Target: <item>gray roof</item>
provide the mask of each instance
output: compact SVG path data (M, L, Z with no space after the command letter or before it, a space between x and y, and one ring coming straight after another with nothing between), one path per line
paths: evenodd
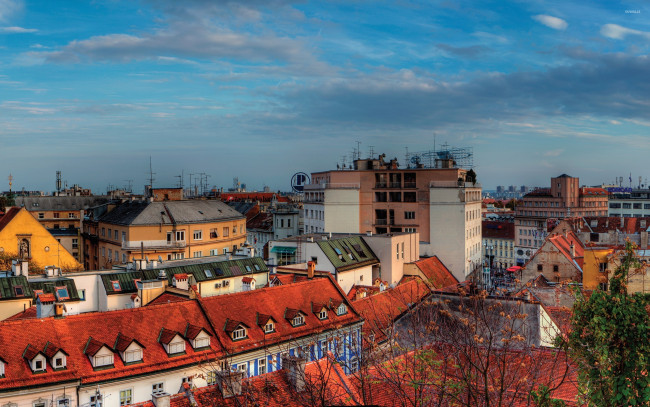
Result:
M209 281L250 274L265 273L270 272L263 259L259 257L253 258L247 258L199 264L183 265L185 266L161 268L165 270L170 284L174 275L183 273L192 274L197 282ZM206 270L210 270L210 275L206 275Z
M257 203L255 202L242 202L236 201L238 202L228 202L227 205L236 210L242 214L246 215L248 211L249 211L257 205Z
M214 200L185 200L181 201L168 201L160 202L138 201L121 203L111 211L97 219L102 222L118 225L153 225L192 224L209 223L218 221L244 219L243 215L222 202Z
M29 211L77 211L83 209L85 210L91 207L103 204L111 200L106 196L26 196L15 197L16 206L24 207Z

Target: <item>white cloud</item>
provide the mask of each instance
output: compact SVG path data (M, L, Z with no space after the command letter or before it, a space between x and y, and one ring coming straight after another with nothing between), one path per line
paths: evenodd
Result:
M0 0L0 22L7 21L12 16L23 9L23 5L22 1L12 0Z
M628 28L615 24L606 24L601 27L600 34L608 38L617 39L624 39L628 35L638 35L650 39L650 32L646 32L638 30Z
M14 26L10 26L12 27L0 27L0 32L7 33L31 33L39 31L36 29L32 29Z
M558 30L564 30L568 27L568 23L564 20L556 17L545 15L538 15L531 17L535 20L548 27Z
M556 150L552 150L546 151L543 155L546 157L557 157L563 153L564 151L564 149L554 149Z

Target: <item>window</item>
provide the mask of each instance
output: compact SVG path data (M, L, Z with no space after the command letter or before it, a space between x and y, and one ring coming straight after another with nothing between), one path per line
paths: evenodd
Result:
M631 203L623 203L623 209L631 209Z
M193 236L194 240L202 240L202 230L196 230L193 232Z
M44 213L39 213L38 216L39 219L44 219Z
M553 271L555 272L559 272L559 266L557 265L553 265Z
M205 269L204 272L206 276L206 277L210 278L213 277L212 271L209 269Z
M252 270L250 266L246 265L245 267L248 272L252 272Z
M34 371L37 372L45 370L43 366L43 361L41 360L35 360L34 363Z
M175 237L176 235L176 241L183 241L185 240L185 236L184 231L180 230L182 231L176 231Z
M101 235L104 236L105 236L105 233L106 231L104 227L102 227L101 231Z
M541 271L539 272L543 271L543 266L542 264L538 264L537 267L537 271Z
M108 256L107 256L109 261L111 261L112 257L112 249L108 249Z
M112 289L115 291L121 291L121 287L119 281L111 281Z
M232 338L233 340L237 340L246 338L246 330L245 328L240 326L232 332Z
M264 328L264 332L267 333L273 333L275 330L273 321L269 321L265 324Z
M70 407L70 399L66 398L62 398L57 401L57 407Z
M102 407L102 401L103 397L100 393L100 395L94 395L90 396L90 407Z
M80 301L85 301L86 299L85 293L85 289L78 289L78 295L80 299Z
M337 309L336 313L337 313L338 316L343 315L347 313L347 309L346 305L342 303Z
M210 346L210 338L206 336L206 337L199 338L195 339L194 344L194 348L197 349L206 348Z
M60 216L60 214L55 212L53 215L53 217L58 219Z
M124 252L122 255L122 263L126 263L127 261L127 256Z
M114 355L111 354L107 355L98 355L94 357L94 366L97 367L113 365L113 356Z
M77 238L73 238L72 241L72 247L73 249L77 249L78 247L78 240Z
M108 228L108 238L110 239L112 235L112 229L110 228Z
M201 251L197 251L193 252L193 258L198 258L202 257L202 252Z
M132 389L128 389L124 390L120 390L120 406L125 406L131 404L132 404Z
M403 214L405 214L405 219L415 219L415 211L407 211Z
M20 297L24 296L23 286L15 286L14 288L14 292L16 297Z
M208 385L215 385L217 382L217 376L218 372L216 371L209 371L207 374L206 381Z
M304 316L299 314L292 319L292 326L296 327L304 324Z
M185 352L185 342L181 341L177 341L179 342L173 342L168 345L169 352L167 352L171 355Z
M321 320L327 319L327 311L324 309L320 311L318 315L318 318Z
M133 349L135 350L130 350L125 352L124 355L124 359L125 363L130 363L140 361L142 360L142 350L140 349Z
M237 366L237 370L246 374L247 372L247 363L242 363Z
M160 382L161 383L154 383L152 386L152 393L156 394L157 393L164 393L164 383Z
M265 358L263 359L259 359L258 362L258 374L265 374L266 372L266 360Z
M223 234L222 232L223 237L228 237L229 235L230 229L228 227L224 227L223 230Z
M607 263L605 262L601 262L599 265L599 270L602 274L603 273L607 271Z
M122 241L125 242L126 240L126 232L124 231L123 230L121 235L122 237Z
M260 266L257 264L254 265L255 270L260 271Z
M54 359L54 368L61 368L65 367L64 362L64 361L63 357L59 357Z
M219 237L218 232L219 231L215 228L210 230L210 238L217 238Z

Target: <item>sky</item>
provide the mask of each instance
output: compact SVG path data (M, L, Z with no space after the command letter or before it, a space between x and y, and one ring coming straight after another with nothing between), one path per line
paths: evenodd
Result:
M550 177L565 173L581 178L581 184L611 183L618 176L646 179L650 147L650 9L648 1L407 1L338 1L96 0L92 1L0 0L0 190L8 189L7 177L12 173L14 189L54 191L56 170L62 171L64 181L104 192L108 186L122 187L131 182L138 193L148 181L150 156L157 187L175 186L182 172L187 187L190 174L208 173L208 185L229 188L235 176L250 189L288 190L293 173L324 171L349 162L357 144L364 159L372 151L397 158L404 167L405 152L426 151L444 145L471 148L478 178L485 190L501 185L549 185Z

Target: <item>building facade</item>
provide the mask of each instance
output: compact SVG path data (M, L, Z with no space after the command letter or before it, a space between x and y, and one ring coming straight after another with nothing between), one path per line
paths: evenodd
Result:
M484 220L482 224L483 258L491 268L501 269L505 269L515 264L514 248L515 238L515 226L513 218L505 218L501 220Z
M548 235L548 220L555 221L566 218L592 216L605 216L608 208L608 192L602 188L579 187L579 178L563 174L551 179L551 187L537 189L525 195L516 209L515 216L515 260L518 266L523 266L541 246Z
M399 169L397 161L393 160L387 163L380 159L356 160L353 169L312 173L311 183L305 186L304 220L306 233L326 232L343 233L376 233L419 232L421 255L439 255L459 280L463 280L480 265L481 251L481 185L466 181L467 170L454 167L452 160L441 160L437 168L415 168Z
M633 217L637 218L644 217L650 217L650 189L613 188L609 188L611 192L609 200L608 216L629 217Z
M137 258L149 257L153 259L160 258L166 260L212 256L234 252L246 242L246 222L244 216L224 203L214 200L194 200L160 201L146 200L123 202L94 221L89 221L84 224L85 265L89 269L106 269L118 264L128 263Z

